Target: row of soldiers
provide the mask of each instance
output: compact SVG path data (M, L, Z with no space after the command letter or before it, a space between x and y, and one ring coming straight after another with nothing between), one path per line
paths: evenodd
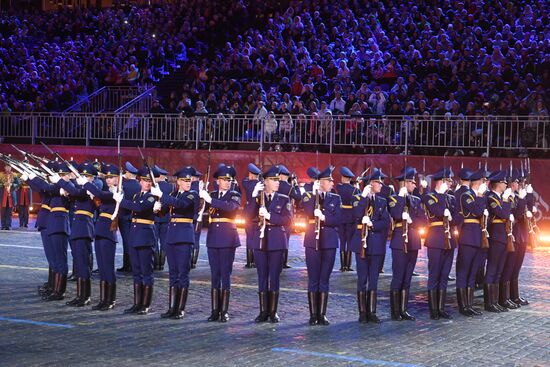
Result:
M485 288L485 310L500 313L529 303L519 296L518 278L527 242L528 223L534 217L533 190L520 171L460 171L461 186L454 192L449 190L453 175L451 168L443 168L430 176L436 187L428 193L426 180L422 180L420 190L416 186L417 171L411 167L404 167L397 179L401 185L395 193L384 182L387 177L375 167L358 179L364 185L352 185L353 173L344 166L340 171L344 180L334 188L333 166L321 171L313 167L307 170L313 181L301 187L290 180L290 172L282 165L273 166L263 172L251 163L248 178L243 181L248 257L253 257L258 276L259 314L255 321L278 322L279 277L288 256L288 246L295 205L300 205L307 218L304 242L308 279L309 324L328 325L327 310L330 279L338 247L344 269L351 269L351 253L355 253L357 269L357 297L360 322L381 322L376 313L379 270L383 263L389 234L392 253L391 314L394 320L415 320L407 309L411 279L421 245L420 228L427 228L425 245L428 249L428 293L431 319L451 318L445 309L448 278L457 246L457 296L460 312L468 317L481 313L472 306L476 272L486 265ZM236 249L240 244L235 221L242 197L235 184L236 169L222 163L214 173L214 190L210 191L200 179L202 174L189 165L174 173L177 187L157 185L166 171L144 167L139 170L127 163L125 178L121 180L120 168L110 164L101 166L101 175L91 163L81 164L77 178L66 164L52 161L48 166L56 173L46 177L27 171L20 177L42 196L42 205L37 219L50 269L49 281L39 289L46 300L64 299L67 273L67 243L71 246L77 279L77 295L68 305L83 306L91 303L89 253L93 241L100 275L100 301L93 309L110 310L116 304L116 282L114 259L117 238L114 223L115 216L122 235L126 231L128 256L134 281L134 303L125 313L148 314L153 294L155 255L160 236L164 236L162 252L169 264L169 306L162 318L183 318L189 286L189 272L198 252L198 238L203 210L210 214L206 244L211 273L211 314L208 321L228 321L231 275ZM163 235L155 218L166 217ZM103 189L94 184L99 174L106 183ZM488 249L483 246L484 238L488 238ZM124 218L129 219L125 230Z

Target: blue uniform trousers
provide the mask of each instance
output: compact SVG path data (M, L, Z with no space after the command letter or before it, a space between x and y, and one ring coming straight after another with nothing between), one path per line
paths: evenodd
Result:
M166 251L166 238L169 222L155 222L155 230L157 233L158 242L155 246L155 252L159 252L159 250Z
M395 290L409 289L411 284L412 275L414 271L418 255L418 250L408 250L406 254L402 250L398 249L392 249L392 279L390 289Z
M308 292L329 292L329 286L330 276L335 262L336 248L322 249L317 251L313 248L306 247L305 250L306 263L308 276Z
M52 251L52 247L51 240L50 236L47 234L45 229L40 231L40 233L43 245L44 251L49 267L49 268L54 269L54 262L55 264L54 257Z
M364 259L360 256L356 256L357 278L357 291L376 291L379 277L379 271L380 267L384 260L384 255L367 255Z
M169 281L170 287L190 288L189 287L190 282L189 277L192 243L180 243L178 244L166 244L166 256L169 268Z
M282 271L284 259L284 250L266 251L255 249L254 252L254 256L258 277L258 284L259 292L275 291L279 291L280 285L280 275Z
M64 233L57 233L49 235L52 252L52 255L54 263L54 270L55 272L63 275L67 275L68 271L67 255L68 241L68 236Z
M523 263L527 247L527 242L522 242L524 243L516 243L515 254L515 261L513 265L513 270L511 275L510 280L514 280L519 278L519 274Z
M154 248L151 246L146 246L134 247L130 246L129 249L130 260L132 267L132 272L135 284L142 284L146 286L153 285L154 281L153 274L154 259L153 256Z
M344 223L342 224L341 224L339 229L340 243L340 251L351 251L350 247L350 243L352 239L354 232L356 228L357 224L353 223Z
M90 256L89 256L91 245L91 240L87 238L78 238L70 241L71 248L75 273L76 277L84 279L90 279L91 275L90 266Z
M436 248L428 248L427 252L428 254L428 269L429 273L428 280L428 290L446 290L448 282L448 278L452 265L454 254L454 249L448 250Z
M116 283L115 268L115 260L116 244L117 243L105 238L96 238L94 244L95 251L96 255L96 260L98 265L100 280L105 281L109 283Z
M232 247L228 248L215 248L209 247L207 251L211 272L211 284L212 288L221 288L225 290L230 290L231 283L230 278L232 271L236 248Z
M128 242L130 234L131 223L131 219L125 219L119 218L118 225L120 233L122 239L123 251L124 254L129 255L129 246Z
M463 244L459 246L456 263L456 288L475 287L475 281L478 268L481 261L482 253L481 248Z
M500 282L507 256L506 245L502 243L498 242L492 242L490 241L488 253L487 264L486 277L485 282L488 284L495 284Z

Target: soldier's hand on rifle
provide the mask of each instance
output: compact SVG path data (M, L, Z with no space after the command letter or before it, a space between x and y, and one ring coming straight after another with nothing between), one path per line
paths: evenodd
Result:
M325 221L326 218L321 209L315 209L314 212L314 216L319 218L321 221Z
M65 190L62 188L60 188L59 192L61 196L69 196L69 193Z
M488 217L489 215L488 209L484 209L483 214L484 216Z
M93 200L95 196L89 191L87 189L86 194L91 198L89 199Z
M515 218L513 214L510 214L509 218L510 222L514 223L515 222Z
M302 195L304 195L306 191L305 191L304 187L300 186L299 188L301 196Z
M51 183L55 184L61 179L59 175L58 174L54 174L54 175L49 176L49 179Z
M205 190L201 190L199 193L200 198L204 200L208 203L211 203L212 201L212 199L209 193Z
M519 190L518 195L519 199L524 199L526 197L527 193L526 189L524 188L523 188Z
M400 197L404 197L406 196L408 191L406 187L404 186L402 187L401 187L398 194Z
M29 178L27 174L25 173L23 173L20 177L21 180L26 182Z
M481 183L476 193L476 194L481 197L484 195L487 190L487 185L485 183Z
M412 220L408 212L403 212L402 215L402 219L403 221L407 221L408 224L411 224L412 222Z
M163 194L162 190L159 187L153 186L151 188L151 194L154 196L158 197L159 199L161 198Z
M114 200L119 203L121 202L123 198L123 194L121 193L114 193L113 196L113 200Z
M362 197L365 198L371 193L372 188L373 187L369 184L365 186L361 194Z
M270 220L270 214L266 208L264 207L260 207L259 211L259 215L263 217L267 220Z
M77 178L76 177L76 181L78 185L83 186L89 181L84 177L82 176Z
M511 188L507 188L504 192L502 196L504 200L508 201L507 200L511 197L509 196L513 196L513 192L512 192Z
M533 214L536 214L538 212L538 208L535 206L533 206L532 211Z
M162 208L162 204L158 201L157 200L154 204L153 208L153 212L156 213L158 213Z
M373 225L373 224L369 216L363 216L362 219L362 224L369 226L367 227L372 227Z
M425 179L421 179L420 182L421 187L425 189L428 187L428 183Z
M527 194L532 194L534 190L531 184L527 184L525 189Z
M449 221L452 221L452 216L450 211L447 207L444 211L443 215L448 218Z
M117 191L117 186L110 186L109 188L109 192L114 193Z
M314 195L317 194L320 189L320 183L317 179L316 182L315 180L312 186L312 192Z
M391 190L391 192L395 193L395 188L393 184L389 184L388 186Z
M526 216L529 220L530 219L533 217L533 213L531 211L527 210L526 212Z
M258 197L259 193L259 192L264 190L264 184L261 182L257 182L255 186L252 193L252 197L254 198Z

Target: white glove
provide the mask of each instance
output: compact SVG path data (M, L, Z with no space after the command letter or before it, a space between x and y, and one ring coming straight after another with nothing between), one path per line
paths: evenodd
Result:
M504 200L508 200L510 196L514 195L513 194L512 190L510 189L512 188L507 188L504 192L502 196Z
M489 213L487 209L484 209L483 214L484 216L488 217L489 215Z
M369 216L363 216L362 219L362 224L369 226L367 227L372 227L373 225L373 224Z
M532 194L534 190L533 189L532 185L531 184L527 184L525 189L527 194Z
M531 218L533 217L533 213L530 211L526 211L526 217L530 219Z
M515 218L513 214L510 214L509 218L510 222L514 223L515 222Z
M49 179L51 183L55 184L61 179L59 175L58 174L54 174L54 175L49 176Z
M153 208L153 212L156 213L158 213L162 208L162 204L158 201L157 200L154 204Z
M32 180L37 177L35 173L31 172L28 174L28 178L31 180Z
M372 188L373 187L369 184L365 186L361 194L362 197L365 198L371 193Z
M271 215L265 207L260 207L259 211L259 215L263 217L267 220L270 220Z
M152 186L150 191L152 195L157 197L160 198L161 198L163 194L162 190L158 187L154 186Z
M408 191L406 187L404 186L402 187L401 187L398 194L400 197L404 197L406 196Z
M425 189L428 187L428 183L427 180L423 179L420 182L421 187Z
M209 193L205 190L201 190L199 193L199 197L206 201L207 203L211 203L212 201L212 199Z
M390 191L395 192L395 188L393 184L389 184L388 187L392 190Z
M440 186L439 189L436 189L436 192L440 194L443 194L447 192L449 188L447 182L443 182Z
M477 195L479 196L483 196L487 190L487 184L485 183L481 183L477 191Z
M261 182L257 182L255 186L252 193L252 197L254 198L258 197L259 192L264 190L265 185Z
M304 188L300 186L299 188L301 196L302 195L304 195L306 191L305 190Z
M27 174L25 173L23 173L20 177L21 180L23 181L27 181L29 178Z
M453 220L452 219L451 213L447 207L444 211L443 215L448 218L449 221Z
M323 210L317 209L315 209L314 212L314 216L320 218L321 221L324 221L325 220L325 216L322 211Z
M408 212L403 212L402 215L402 220L407 221L411 220L410 216Z
M315 194L320 190L320 183L317 179L316 181L314 181L312 188L312 193Z
M204 185L205 187L204 181L200 180L202 181L199 181L198 188L199 186L199 191L203 190L204 188L205 190Z
M535 206L533 206L532 211L533 214L536 214L538 212L538 208Z
M86 177L81 176L77 178L76 177L76 181L78 185L83 186L89 181L85 178Z
M114 193L117 191L117 186L110 186L109 188L109 192Z
M527 193L526 189L523 188L519 190L518 195L519 199L524 199L526 197Z
M123 193L114 193L113 196L113 200L114 200L119 203L121 202L124 196Z
M60 188L59 192L61 196L69 196L69 193L65 190L62 188Z
M93 200L95 196L89 191L87 190L86 192L87 194L90 198L91 199Z

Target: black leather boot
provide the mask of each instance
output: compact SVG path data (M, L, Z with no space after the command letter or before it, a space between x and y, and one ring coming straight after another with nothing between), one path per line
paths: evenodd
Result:
M126 314L131 314L136 313L141 309L142 305L142 299L143 285L140 283L134 283L134 301L133 306L129 308L124 310L125 315Z
M340 263L341 265L339 270L341 271L339 272L345 272L347 269L347 259L345 251L341 250L340 251Z
M317 312L318 306L318 292L308 292L308 303L310 315L309 321L309 325L313 326L317 324L318 323L317 316L318 310Z
M169 304L168 302L169 307L167 311L167 312L160 314L161 318L169 318L173 316L175 311L176 303L176 296L179 291L179 289L173 286L172 286L170 287L169 288Z
M193 269L196 268L198 260L199 254L199 248L195 249L193 254L192 261L192 267Z
M517 279L513 279L510 283L510 297L513 302L519 305L524 306L529 305L529 302L524 298L520 296L519 287L519 280Z
M284 252L284 256L283 269L287 269L292 267L288 265L288 249L285 249Z
M77 307L83 307L89 305L91 302L91 281L88 277L88 279L84 279L80 278L81 284L81 296L79 300L75 305Z
M477 316L482 315L482 312L475 308L474 307L474 287L467 287L466 290L467 299L468 303L468 308L472 314L472 315Z
M263 322L267 321L269 317L268 308L268 296L267 292L260 292L258 293L259 297L259 302L260 312L258 316L253 320L257 323Z
M248 248L246 250L246 261L245 268L250 268L254 267L252 265L253 262L252 257L252 252L254 251Z
M143 289L142 301L142 305L140 309L137 312L138 315L146 315L149 313L151 304L152 302L153 289L153 285L145 285Z
M408 312L409 291L408 287L407 289L402 289L400 293L400 316L405 320L414 321L416 318Z
M159 265L158 270L163 272L165 264L166 260L166 254L164 250L161 250L159 254Z
M498 295L498 290L495 296L495 284L485 284L484 292L485 310L489 312L497 313L501 313L500 308L496 307L496 302Z
M370 290L372 291L368 291L367 298L367 316L369 321L372 322L377 323L381 323L382 321L378 318L376 314L377 304L377 292L374 290Z
M439 317L445 319L452 319L451 315L445 311L446 299L446 291L444 288L443 290L439 290L437 291L438 299L438 307Z
M212 288L211 291L211 315L206 319L210 322L219 320L220 314L220 289L216 288Z
M361 323L366 323L368 322L367 311L367 295L366 291L358 291L357 294L357 300L358 304L359 316L358 322Z
M154 266L153 268L154 270L158 270L159 268L159 252L155 251L154 250L153 257L153 262Z
M101 280L99 286L100 284L100 293L99 291L100 300L98 304L93 306L92 305L92 310L100 310L104 305L107 298L106 292L107 290L107 285L106 281Z
M51 293L53 289L54 285L54 276L55 274L52 268L49 268L48 273L48 281L44 283L40 286L38 288L38 292L39 296L43 296L46 293Z
M72 306L76 306L79 302L82 296L82 280L84 279L78 278L76 280L76 297L71 300L67 302L66 301L66 305Z
M223 291L222 289L221 299L221 303L220 301L221 307L220 318L220 322L224 323L228 321L229 319L228 311L230 295L230 290L228 290L224 289Z
M391 290L390 291L390 302L391 316L392 320L399 321L403 319L401 315L401 302L400 298L401 296L401 292L402 291L393 289Z
M501 312L508 312L509 310L507 308L500 306L499 302L500 294L500 285L499 283L495 283L494 285L493 283L494 289L494 291L492 304Z
M328 299L328 292L319 292L319 296L318 301L319 299L318 312L318 324L323 325L329 325L330 323L326 315Z
M106 283L105 298L105 300L103 306L100 310L102 311L106 311L114 308L116 304L116 283Z
M508 309L516 309L520 307L522 307L511 300L510 291L510 287L511 281L507 281L505 282L500 283L499 298L499 304L503 307L507 308Z
M185 309L187 300L188 292L188 288L178 288L178 292L176 294L176 304L174 313L172 317L174 319L181 319L184 317L185 313Z
M429 290L428 293L428 301L429 305L430 317L433 320L438 320L439 318L439 312L438 305L439 307L438 301L437 290Z
M469 317L473 316L473 314L469 308L468 305L468 299L467 295L466 290L465 288L456 288L457 303L459 308L459 313L465 316Z
M279 292L277 291L270 291L269 294L269 319L271 323L277 323L281 320L280 319L277 313L279 296Z
M55 287L53 292L45 299L48 301L56 301L63 300L65 295L66 288L67 282L67 275L56 273L55 283Z
M352 252L350 251L346 251L346 263L347 265L346 270L349 271L353 271L355 270L351 267L352 261Z

